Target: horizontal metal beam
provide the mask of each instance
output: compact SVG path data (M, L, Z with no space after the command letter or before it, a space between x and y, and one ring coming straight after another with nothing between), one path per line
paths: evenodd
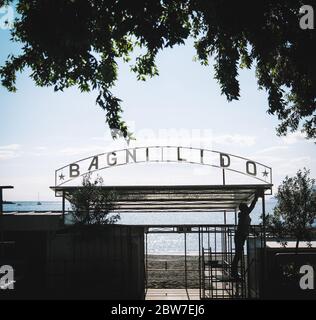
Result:
M106 189L122 190L120 191L126 190L130 192L134 190L143 190L141 191L150 190L154 191L163 190L191 190L200 191L204 189L207 190L231 190L246 189L252 191L258 189L262 189L266 190L271 188L274 185L270 184L240 184L242 185L234 184L226 185L135 185L120 185L104 186L100 187ZM74 190L80 188L80 186L51 186L50 188L57 191L60 190Z

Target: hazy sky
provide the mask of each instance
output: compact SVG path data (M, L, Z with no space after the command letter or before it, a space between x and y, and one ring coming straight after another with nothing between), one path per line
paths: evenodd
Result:
M130 124L136 138L130 145L168 145L199 146L236 154L261 162L273 168L273 183L277 186L286 175L293 175L299 169L305 167L311 169L312 175L316 176L316 159L315 146L312 142L304 140L300 133L281 138L275 135L276 117L267 114L267 94L263 91L258 91L254 71L240 71L241 98L238 102L227 103L225 96L220 95L220 87L214 79L212 67L204 67L192 60L195 54L191 41L187 45L166 50L158 55L159 76L144 82L137 82L135 74L129 72L129 65L120 65L119 80L114 91L123 101L124 117ZM96 92L82 94L75 88L69 89L62 93L55 93L52 88L37 88L29 77L29 70L18 76L18 93L10 93L0 86L0 185L13 185L15 190L5 191L5 200L35 200L39 191L41 200L54 200L54 193L48 188L54 184L54 170L83 157L126 146L125 141L120 140L113 142L104 121L104 112L95 104ZM106 170L102 173L106 183L126 184L185 183L207 183L214 184L217 168L199 168L188 165L136 165ZM9 43L9 32L0 29L0 64L3 64L8 54L17 52L19 46Z

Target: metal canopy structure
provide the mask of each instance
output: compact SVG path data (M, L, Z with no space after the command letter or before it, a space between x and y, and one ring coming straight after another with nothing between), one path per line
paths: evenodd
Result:
M101 186L107 190L113 190L117 193L118 197L115 211L120 212L190 212L235 211L242 202L249 204L253 199L256 192L263 195L272 190L272 184L253 184L251 185L166 185L162 186L158 185L152 186ZM57 194L65 199L70 200L72 192L81 187L67 186L59 186L55 187L51 187Z
M257 231L256 226L252 226L252 231L256 230L256 241L264 251L266 241L265 222L265 195L271 194L273 184L224 184L220 185L153 185L131 186L102 186L98 187L110 191L115 191L117 195L114 211L125 213L144 213L161 212L165 213L174 212L181 214L192 214L199 212L206 212L212 215L219 213L223 214L223 224L215 225L192 224L178 225L144 225L145 239L145 288L149 288L150 271L148 260L148 233L182 233L184 237L184 268L183 272L185 289L188 294L188 277L193 272L198 272L199 297L204 299L221 298L241 298L250 297L249 288L252 280L248 276L248 270L251 263L243 256L238 267L238 271L243 277L237 281L231 275L231 269L233 258L235 253L234 238L237 222L237 211L240 203L250 204L257 193L261 198L262 225ZM196 240L198 245L198 270L188 270L187 253L187 233L195 233L199 236ZM65 224L65 199L71 201L71 195L81 186L68 186L60 185L51 188L57 196L62 197L63 209L63 220ZM227 224L227 213L234 213L234 224ZM266 277L262 272L260 281ZM181 269L177 269L177 274L181 274ZM263 261L260 266L265 270ZM257 281L253 288L257 289Z

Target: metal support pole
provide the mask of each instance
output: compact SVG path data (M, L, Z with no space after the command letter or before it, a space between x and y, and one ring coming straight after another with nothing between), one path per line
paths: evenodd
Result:
M147 295L148 283L148 230L146 227L145 234L145 291Z
M262 213L263 227L263 231L264 233L263 232L264 248L266 245L266 221L265 204L265 196L263 192L262 197Z
M2 215L3 211L3 190L4 189L0 188L0 216ZM0 258L3 259L4 257L4 246L0 245ZM4 238L4 235L0 228L0 233L1 231L0 236L1 236L0 241L2 242L4 241L3 236ZM1 226L1 220L0 222L0 226Z
M226 229L227 221L227 213L225 209L224 211L224 226L225 224L224 230L223 239L224 242L222 246L223 250L221 251L225 252L225 259L227 262L227 254L228 250L227 245L227 227Z
M262 256L262 260L261 264L262 268L261 274L262 288L262 293L260 295L261 298L263 293L265 296L264 287L266 276L266 222L265 203L265 196L263 191L262 196L262 224L263 240L262 251L263 249Z
M222 169L223 185L226 185L225 170L225 169Z
M187 235L185 230L184 235L184 241L185 257L185 288L189 299L188 291L187 280Z
M63 225L65 225L65 191L62 191L62 217Z
M3 211L3 190L4 189L0 188L0 215L2 215Z
M202 253L201 246L201 230L199 226L198 229L198 238L199 254L198 266L199 268L199 294L200 300L202 297L202 281L201 276L202 278L201 265L201 257Z

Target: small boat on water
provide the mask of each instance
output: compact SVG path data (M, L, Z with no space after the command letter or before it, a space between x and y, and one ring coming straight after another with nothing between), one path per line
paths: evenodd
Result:
M38 194L38 198L37 205L42 205L42 204L39 200L39 192Z

